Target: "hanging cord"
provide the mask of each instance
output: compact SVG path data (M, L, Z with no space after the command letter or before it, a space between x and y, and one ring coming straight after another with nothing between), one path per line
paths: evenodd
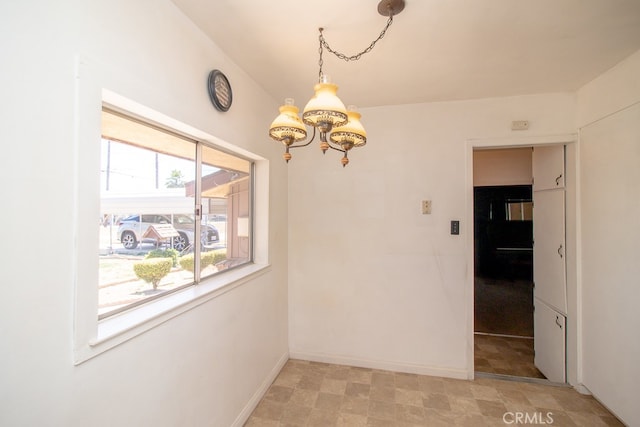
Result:
M389 17L385 26L376 39L364 50L356 54L348 56L331 48L323 36L323 32L324 28L319 28L319 81L321 81L323 73L322 71L323 59L323 49L325 49L339 58L347 62L352 61L356 61L360 59L362 55L370 52L375 46L385 35L393 20L393 14L389 14Z

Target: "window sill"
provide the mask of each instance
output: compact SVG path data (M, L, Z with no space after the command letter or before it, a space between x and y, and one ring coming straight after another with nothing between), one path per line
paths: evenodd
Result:
M210 300L220 296L253 279L269 271L270 264L254 264L240 267L204 280L200 284L191 287L130 311L103 320L98 322L96 338L92 340L85 347L76 350L75 365L79 364L94 357L155 327L178 315Z

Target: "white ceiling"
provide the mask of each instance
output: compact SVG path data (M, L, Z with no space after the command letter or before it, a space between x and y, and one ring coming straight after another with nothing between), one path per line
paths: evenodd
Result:
M340 88L339 95L344 102L362 107L564 91L574 91L640 48L640 0L406 0L405 10L397 15L389 31L373 50L358 61L346 63L325 51L323 69ZM278 101L293 96L301 109L313 93L313 85L318 81L318 27L324 27L325 38L332 48L350 55L365 49L379 34L388 19L377 12L378 0L172 0L176 5L261 86Z

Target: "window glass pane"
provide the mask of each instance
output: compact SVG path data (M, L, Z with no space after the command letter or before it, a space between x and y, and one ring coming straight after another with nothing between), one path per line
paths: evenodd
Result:
M236 266L252 261L251 219L252 165L250 161L199 142L191 140L115 112L104 110L102 117L101 166L101 204L99 260L99 318L103 318L196 283L199 277L205 278ZM202 221L195 217L196 195L199 195L202 208ZM198 167L201 171L201 182L196 181ZM197 159L199 144L201 156Z
M193 195L187 195L185 184L195 178L195 143L168 135L163 137L159 131L114 115L116 120L106 127L103 119L103 138L101 142L101 204L99 260L99 305L98 314L101 318L194 282L193 266L179 263L179 257L193 251L195 226L193 214L195 203ZM153 141L155 137L159 141L156 148Z
M506 205L506 219L510 221L532 221L533 203L530 201L525 201L521 200L515 201L511 200L507 200Z
M203 232L217 232L220 238L219 243L204 247L202 255L204 261L201 277L205 277L235 266L251 261L250 194L250 177L251 165L249 161L228 154L208 146L203 146L202 153L203 162L202 167L201 200L203 208L203 215L202 226Z

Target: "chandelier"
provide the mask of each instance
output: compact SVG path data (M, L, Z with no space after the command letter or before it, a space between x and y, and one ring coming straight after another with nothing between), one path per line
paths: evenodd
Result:
M404 9L404 0L382 0L378 5L378 12L384 16L388 16L387 23L377 38L364 50L354 55L349 56L332 49L326 41L323 35L323 28L319 28L319 64L318 82L314 87L315 94L305 106L301 119L299 115L299 110L294 104L294 100L290 98L285 99L285 104L278 109L280 113L271 124L269 134L271 138L285 145L285 152L283 156L287 163L292 157L290 149L308 146L315 139L316 131L319 132L320 145L323 155L329 148L343 153L341 161L343 167L349 163L348 152L354 148L364 146L367 140L366 132L360 121L361 115L357 112L356 107L351 105L347 109L337 95L338 86L332 83L330 77L323 73L323 53L325 49L346 62L359 60L361 56L371 51L379 40L383 38L393 21L393 17ZM307 126L311 126L313 130L312 136L306 143L307 133Z

